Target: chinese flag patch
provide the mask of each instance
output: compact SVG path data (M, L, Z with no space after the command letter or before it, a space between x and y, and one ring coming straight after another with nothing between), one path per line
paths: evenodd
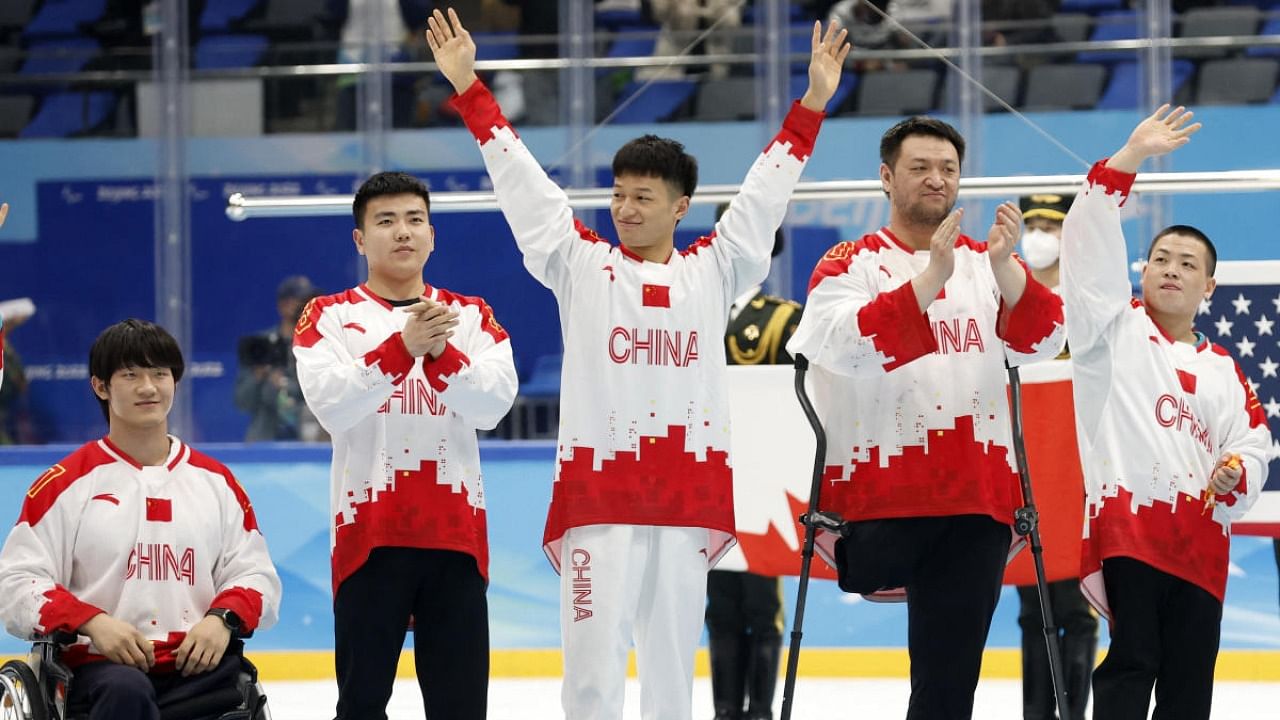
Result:
M172 522L172 508L170 499L160 498L152 498L148 497L146 500L146 520L152 522Z
M657 307L670 308L670 286L658 285L644 284L642 290L642 305L646 307Z
M1195 375L1178 368L1177 373L1183 390L1189 394L1194 395L1196 392L1197 379Z

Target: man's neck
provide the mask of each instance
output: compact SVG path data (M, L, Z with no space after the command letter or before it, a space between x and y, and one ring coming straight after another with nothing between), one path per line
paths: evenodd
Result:
M938 225L928 226L909 222L893 213L888 226L889 231L904 245L915 251L929 251L932 237Z
M1178 315L1160 312L1148 305L1146 307L1149 316L1168 336L1176 341L1197 345L1198 337L1194 330L1193 322L1194 316Z
M1060 283L1060 264L1055 262L1052 266L1040 270L1032 269L1031 274L1036 281L1048 288L1052 289L1057 287Z
M113 423L107 436L109 441L132 459L144 466L157 466L164 465L170 453L170 439L167 433L167 424L158 427L140 428L126 428L117 423Z
M674 252L674 239L671 243L638 248L624 245L628 251L642 258L647 261L661 264L666 263Z
M400 280L370 276L366 284L370 291L381 298L389 300L406 300L420 297L425 293L426 287L425 283L421 277L414 277Z

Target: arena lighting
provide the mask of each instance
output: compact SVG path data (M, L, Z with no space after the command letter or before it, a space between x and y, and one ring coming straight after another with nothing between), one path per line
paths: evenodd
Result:
M1133 187L1134 192L1169 194L1233 192L1254 192L1280 189L1280 169L1211 172L1139 173ZM248 197L236 192L228 198L227 216L233 220L268 217L304 217L349 215L352 204L352 195L336 195ZM962 178L959 195L969 197L1007 198L1037 192L1071 193L1077 191L1084 179L1085 175L1043 175L1035 176ZM799 182L792 196L792 201L844 200L882 198L884 194L879 180ZM432 193L432 212L499 210L495 193L486 191ZM567 189L570 204L576 209L598 209L610 206L611 188ZM711 204L729 201L738 193L739 185L709 185L700 187L692 199L693 204Z

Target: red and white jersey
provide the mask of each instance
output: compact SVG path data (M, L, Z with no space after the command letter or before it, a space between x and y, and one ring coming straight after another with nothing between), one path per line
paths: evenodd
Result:
M309 408L332 438L331 493L331 556L333 589L365 562L373 547L392 546L454 550L474 555L481 574L487 578L488 552L484 495L476 430L494 428L510 409L518 389L509 338L485 300L427 286L424 295L458 313L458 325L440 358L416 358L407 349L400 334L410 314L378 297L363 284L345 292L313 299L304 311L295 330L294 347L299 382Z
M1065 338L1061 298L1027 274L1026 290L1014 308L1005 307L984 244L962 235L956 242L954 272L938 296L922 314L910 281L928 266L929 251L912 251L885 228L858 241L838 243L819 261L811 280L804 316L787 347L791 355L802 354L812 363L812 395L827 432L827 461L820 505L850 520L980 514L1010 525L1021 502L1007 401L1005 361L1017 365L1052 358L1061 351Z
M247 495L226 466L171 437L171 451L163 466L141 466L106 439L88 443L44 472L27 491L19 518L0 551L0 614L9 633L24 639L60 631L73 632L101 611L132 625L154 644L158 672L173 670L173 654L189 630L211 607L229 608L242 619L244 629L268 628L276 622L282 588ZM102 657L84 636L62 656L72 666Z
M1226 351L1202 338L1197 345L1172 340L1148 315L1143 305L1131 296L1127 253L1118 213L1136 176L1107 168L1101 162L1093 166L1065 221L1062 242L1061 276L1073 362L1077 430L1087 491L1081 580L1086 596L1102 613L1110 615L1100 569L1103 559L1121 556L1136 559L1199 586L1221 600L1226 590L1230 521L1242 517L1257 498L1265 482L1271 439L1262 407L1235 362ZM1226 452L1240 454L1245 474L1234 492L1218 497L1214 509L1206 511L1204 495L1217 460Z
M559 543L566 529L597 523L703 527L711 531L706 554L712 563L733 543L734 527L724 332L732 300L767 276L775 231L784 218L789 198L813 149L823 115L794 104L777 136L756 160L732 204L711 233L662 263L646 261L623 247L612 245L574 219L565 193L546 174L507 121L487 88L478 82L452 101L478 142L501 207L532 275L555 294L559 307L564 350L557 473L543 546L554 567L559 565Z

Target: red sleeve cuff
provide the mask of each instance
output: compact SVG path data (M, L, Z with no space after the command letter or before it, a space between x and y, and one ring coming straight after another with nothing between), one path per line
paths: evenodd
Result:
M1092 186L1101 185L1106 193L1118 192L1122 197L1120 203L1121 207L1127 199L1137 174L1123 172L1106 166L1107 157L1093 164L1088 174L1087 179L1088 184Z
M511 128L510 123L503 115L497 101L484 83L478 79L466 91L452 96L449 101L450 106L457 111L467 127L476 139L482 144L492 139L494 128Z
M247 635L252 632L258 627L262 613L262 594L257 590L241 587L232 587L218 594L211 602L210 609L221 608L234 612L241 620L241 635Z
M1064 320L1062 299L1045 286L1032 278L1024 266L1027 277L1026 287L1017 304L1010 309L1001 298L997 324L998 334L1010 348L1020 353L1033 354L1035 345L1049 337Z
M50 635L58 631L78 633L81 626L95 616L106 611L80 600L59 584L44 594L49 600L41 607L39 621L43 634Z
M789 153L802 162L806 161L812 154L825 113L811 110L805 107L798 101L794 101L788 114L784 119L781 130L775 138L775 142L792 144Z
M395 332L375 349L366 354L363 358L366 365L370 367L377 365L381 372L392 377L394 384L399 385L413 368L416 358L410 354L404 343L401 333Z
M921 312L912 284L908 282L894 290L882 293L858 311L858 322L862 335L871 338L875 346L887 359L885 370L890 371L937 350L936 339L929 324L927 314Z
M468 356L446 340L445 348L438 358L432 359L428 356L424 360L424 373L429 384L435 391L440 392L444 391L448 385L443 378L454 374L470 364Z

